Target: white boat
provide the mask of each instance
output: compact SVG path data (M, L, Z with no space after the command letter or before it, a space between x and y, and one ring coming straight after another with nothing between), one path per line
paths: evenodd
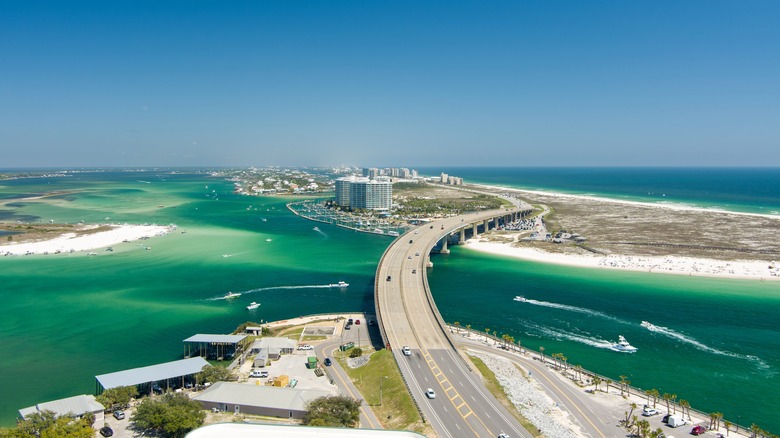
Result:
M316 226L314 227L313 228L314 231L318 231L319 233L320 229Z
M270 238L265 239L266 242L270 242L273 240Z
M228 292L224 297L226 299L230 299L235 298L241 296L241 293Z
M650 329L653 329L657 327L653 324L647 321L642 321L640 325L643 327Z
M260 305L260 304L255 302L251 302L250 305L247 306L247 309L250 310L258 308Z
M516 296L514 299L514 301L522 302L526 302L528 300L521 296Z
M386 233L390 236L398 237L400 234L398 232L394 231L389 231Z
M329 287L332 287L345 288L349 286L349 284L343 281L339 281L338 283L334 284L330 284Z
M621 335L619 335L619 339L617 343L611 345L611 349L615 351L622 352L632 353L637 351L637 348L630 345L626 339Z

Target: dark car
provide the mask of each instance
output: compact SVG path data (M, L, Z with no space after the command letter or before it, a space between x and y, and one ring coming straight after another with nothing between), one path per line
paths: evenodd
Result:
M693 427L690 433L694 435L700 435L706 433L706 428L700 425L698 425Z
M349 324L353 324L353 322L354 322L352 318L349 318L347 322Z
M388 275L386 279L386 281L391 281L391 276Z
M409 243L412 244L413 243L413 239L410 239Z
M113 430L108 426L103 426L99 431L100 434L104 437L109 437L113 436Z
M325 358L324 362L325 366L331 366L332 364L332 362L330 358Z

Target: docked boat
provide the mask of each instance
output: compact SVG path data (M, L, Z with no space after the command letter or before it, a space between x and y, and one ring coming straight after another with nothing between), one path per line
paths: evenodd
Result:
M251 302L247 307L248 310L250 310L258 308L260 305L260 304L255 302Z
M241 293L228 292L224 297L225 299L229 299L236 298L242 295L241 294Z
M522 302L526 302L528 300L522 296L516 296L514 299L514 301Z
M617 343L612 344L611 349L615 351L621 352L632 353L636 352L638 349L630 345L626 339L621 335L619 335L619 339Z
M390 236L398 237L400 234L396 231L389 231L386 233Z
M344 281L339 281L339 282L334 284L330 284L329 287L332 287L345 288L349 286L349 284Z

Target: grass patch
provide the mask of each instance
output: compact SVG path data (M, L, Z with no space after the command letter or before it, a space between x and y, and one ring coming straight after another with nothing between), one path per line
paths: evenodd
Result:
M470 355L469 357L482 376L486 387L515 417L520 423L522 427L531 433L535 437L543 437L542 433L528 420L519 413L515 407L509 400L503 388L499 383L494 374L480 358Z
M292 339L298 340L303 332L304 328L303 326L293 327L288 329L284 329L275 334L276 336L285 337Z
M336 353L335 357L346 371L353 383L364 397L364 403L368 404L379 419L385 429L410 430L426 435L432 434L432 430L428 424L423 423L415 405L404 383L399 370L390 350L381 350L372 354L369 363L356 369L349 368L346 363L349 351ZM382 404L380 407L380 378L382 382Z
M304 341L315 341L324 340L328 338L327 336L319 335L306 335L301 339Z

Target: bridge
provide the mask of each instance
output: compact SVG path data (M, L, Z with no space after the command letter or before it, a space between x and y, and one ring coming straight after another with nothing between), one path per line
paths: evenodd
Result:
M461 356L448 334L448 330L432 298L427 280L426 267L431 266L429 254L441 240L440 251L447 252L450 239L456 237L458 242L464 242L467 231L475 236L499 225L501 221L513 220L530 212L531 206L511 198L506 198L514 203L514 208L473 213L440 220L423 225L399 237L384 253L377 269L375 284L375 304L378 323L385 345L390 348L419 410L440 437L496 437L503 433L513 437L531 437L506 408L492 396ZM402 346L409 346L412 355L403 355ZM436 397L432 399L425 394L429 388L434 390Z

